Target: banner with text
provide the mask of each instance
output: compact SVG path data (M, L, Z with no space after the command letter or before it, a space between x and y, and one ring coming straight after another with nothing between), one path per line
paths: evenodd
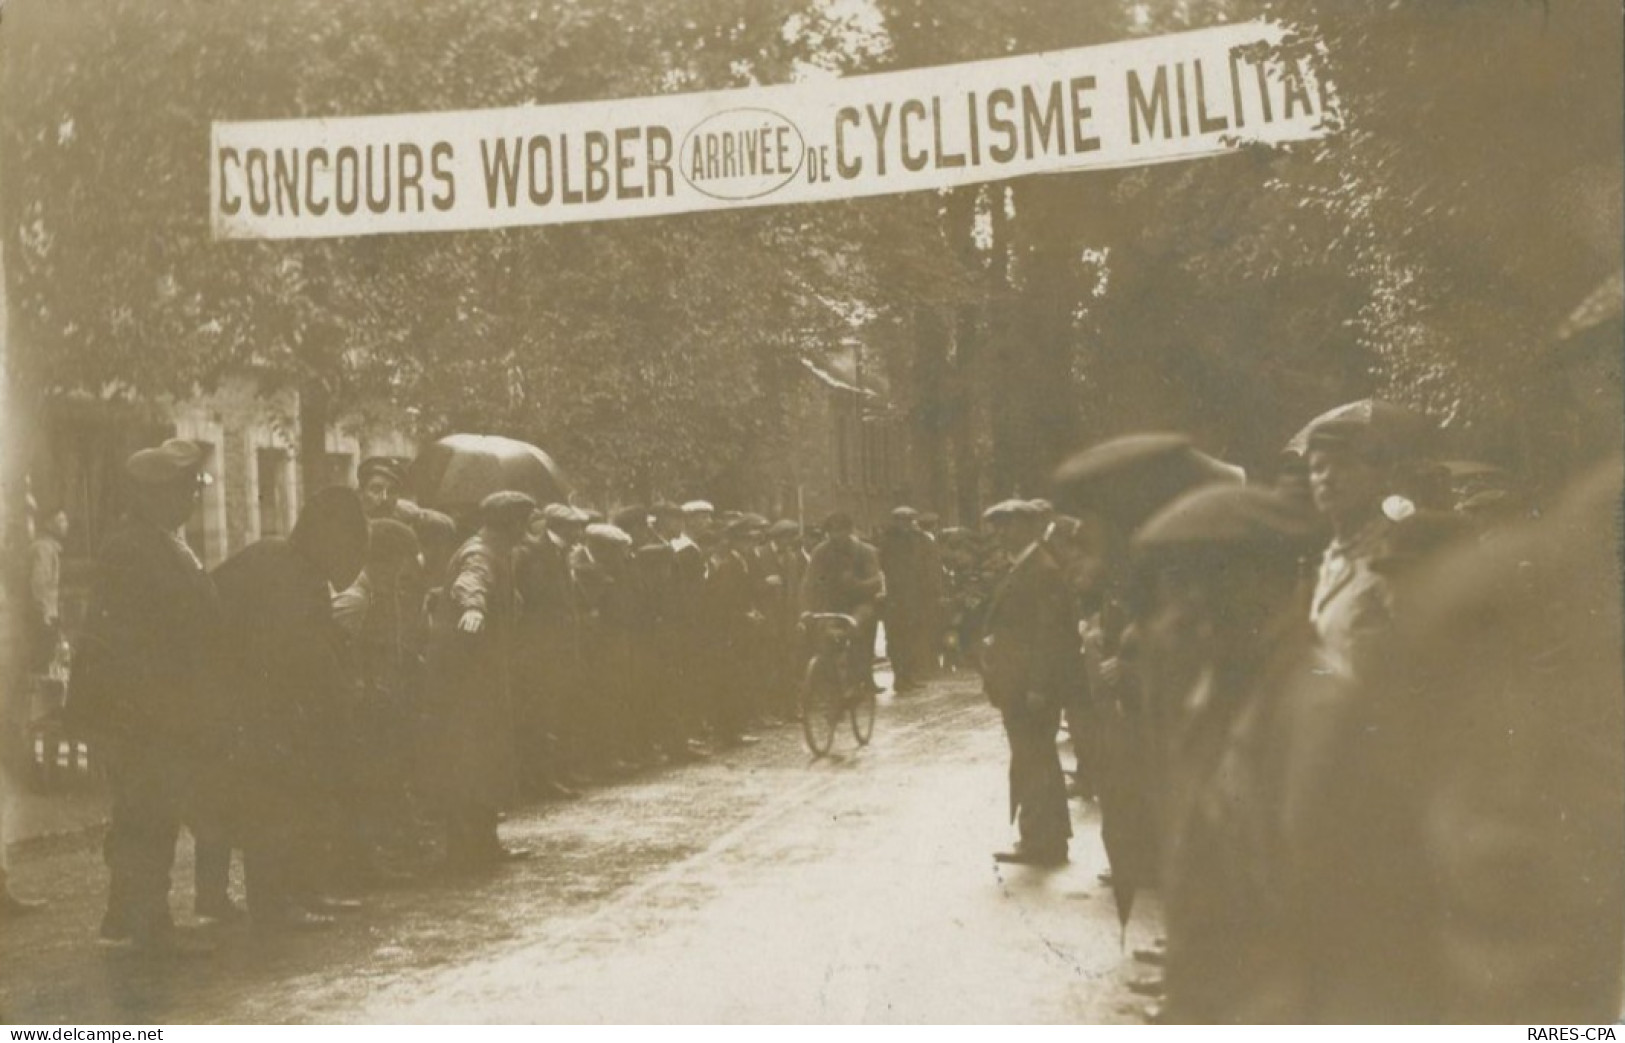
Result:
M898 72L757 88L544 106L376 116L213 123L211 148L211 222L216 238L303 238L553 224L842 199L951 187L1035 174L1127 167L1218 155L1250 143L1278 144L1322 135L1332 92L1307 61L1279 53L1280 27L1252 22L1097 46Z

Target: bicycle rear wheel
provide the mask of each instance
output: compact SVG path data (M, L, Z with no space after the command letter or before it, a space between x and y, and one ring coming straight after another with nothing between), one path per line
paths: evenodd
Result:
M800 714L803 733L807 746L815 757L826 755L832 746L836 726L841 707L839 673L820 657L815 657L808 665L802 686Z
M853 735L859 746L866 746L872 737L876 712L876 697L871 688L864 686L851 695L850 712L850 722Z

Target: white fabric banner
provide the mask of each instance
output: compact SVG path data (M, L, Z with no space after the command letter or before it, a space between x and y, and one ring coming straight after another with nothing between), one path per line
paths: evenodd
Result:
M299 238L540 225L819 201L944 188L1035 174L1125 167L1218 155L1249 143L1275 144L1320 136L1332 92L1307 63L1267 53L1283 31L1270 23L1252 22L1083 48L898 72L758 88L545 106L321 119L214 122L211 145L211 223L216 238Z

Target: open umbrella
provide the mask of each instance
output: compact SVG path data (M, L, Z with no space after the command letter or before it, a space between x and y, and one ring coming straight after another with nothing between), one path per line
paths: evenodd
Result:
M408 482L422 505L460 515L470 512L487 496L498 491L515 491L529 494L540 504L567 499L568 484L552 459L543 450L524 442L500 436L465 434L452 434L425 448L411 465Z
M1302 455L1307 454L1309 436L1317 427L1330 423L1367 427L1373 435L1394 447L1419 446L1425 437L1430 425L1425 417L1403 406L1377 399L1362 399L1336 407L1316 417L1301 429L1286 445L1286 450Z

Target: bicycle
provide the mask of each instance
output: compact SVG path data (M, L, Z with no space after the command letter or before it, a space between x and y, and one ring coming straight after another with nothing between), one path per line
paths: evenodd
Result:
M816 758L826 755L833 745L835 732L843 714L848 716L854 738L859 746L866 746L872 737L876 710L875 694L871 686L851 677L851 647L858 629L858 620L844 613L803 613L800 622L802 629L814 633L815 650L805 670L800 696L800 716L805 743Z

